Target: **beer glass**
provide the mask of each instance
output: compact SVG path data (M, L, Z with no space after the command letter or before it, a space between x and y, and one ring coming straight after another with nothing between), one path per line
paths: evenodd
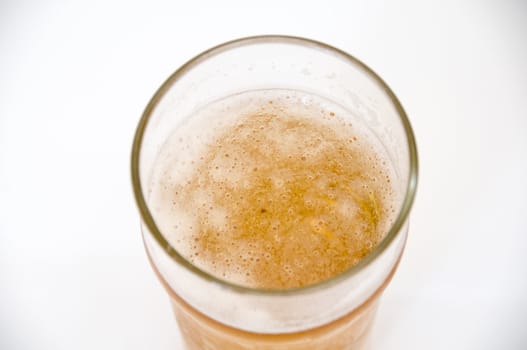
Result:
M257 36L227 42L206 51L187 62L165 81L148 104L137 128L132 149L132 176L134 193L141 217L141 226L145 248L152 267L167 292L187 350L295 349L364 349L380 297L397 268L407 237L409 214L415 194L417 181L417 153L412 129L403 108L388 85L365 64L347 53L323 43L303 38L283 36ZM358 263L340 274L311 285L284 290L253 288L229 282L198 267L182 255L169 241L157 224L149 202L150 178L156 157L171 133L196 111L211 102L234 94L262 89L288 89L308 92L329 99L354 114L373 133L383 146L394 169L392 181L396 193L394 220L378 245Z

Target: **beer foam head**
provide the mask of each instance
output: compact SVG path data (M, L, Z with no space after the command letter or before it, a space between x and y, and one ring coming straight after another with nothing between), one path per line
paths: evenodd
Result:
M288 90L251 91L218 101L202 109L174 132L161 151L152 176L152 191L149 199L156 222L167 239L181 254L198 267L233 283L254 287L283 289L308 285L330 278L353 266L371 251L385 235L393 219L393 204L394 192L390 182L393 173L379 143L367 128L347 111L320 97Z

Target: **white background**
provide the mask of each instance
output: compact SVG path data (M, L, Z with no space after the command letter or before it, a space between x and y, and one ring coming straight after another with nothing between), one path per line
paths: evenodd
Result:
M220 42L247 35L271 33L306 36L332 44L360 58L381 75L398 95L414 126L420 157L419 193L411 216L410 238L400 268L383 299L374 332L373 349L527 349L527 85L527 3L523 1L329 1L303 2L271 1L162 2L66 1L0 1L0 349L181 349L180 338L164 292L147 263L140 238L138 213L132 196L129 169L130 149L135 126L148 100L165 78L192 56Z

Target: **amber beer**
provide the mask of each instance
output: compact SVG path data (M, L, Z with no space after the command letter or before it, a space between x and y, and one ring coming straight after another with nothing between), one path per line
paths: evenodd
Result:
M319 97L289 90L271 90L240 94L224 99L206 107L188 121L193 127L179 128L165 144L153 169L150 202L161 231L167 233L176 248L193 264L228 281L249 287L265 289L285 289L302 287L329 279L356 264L373 249L384 236L393 216L391 173L387 158L360 125L353 125L342 109ZM198 312L187 304L167 285L184 339L189 349L300 349L354 349L363 341L375 309L377 292L357 310L330 324L310 330L284 335L268 335L245 332L221 325ZM205 123L215 119L214 132L207 139L201 134ZM188 149L191 141L179 142L183 139L197 140L194 149ZM195 155L191 162L183 156L188 151Z
M215 349L245 350L250 349L295 350L340 350L365 349L368 343L368 337L379 301L380 295L393 275L394 269L392 273L382 286L364 303L352 312L336 321L311 329L294 333L276 334L266 334L250 332L227 326L211 319L191 307L168 287L165 283L163 283L170 296L175 315L183 335L183 340L188 350Z
M135 144L148 133L154 135L141 167L137 156L134 171L144 172L134 185L141 187L138 202L143 215L145 244L153 267L168 292L187 350L218 349L324 349L339 350L364 348L380 296L393 275L401 255L406 235L405 205L408 206L408 184L415 174L395 162L402 152L408 159L401 162L411 168L413 144L404 151L392 150L394 136L383 135L388 128L378 128L378 115L353 95L355 110L328 95L313 93L313 88L297 89L274 87L267 75L258 75L269 87L237 89L236 93L224 93L186 109L181 106L190 92L184 88L185 76L179 77L182 90L167 98L178 74L162 88L144 114L153 119L151 130L140 124ZM282 45L311 50L303 39L275 37L248 39L258 55L266 44L283 51ZM207 60L215 60L206 56L194 73L202 85L211 75L214 86L218 68L213 65L207 70ZM220 49L216 58L224 65L235 60L232 56L222 63L221 57L245 46L236 42ZM240 70L251 76L262 61L228 70L240 80ZM286 54L278 58L273 54L272 71L282 66L295 71ZM318 73L305 68L297 73L309 77ZM333 73L323 75L328 79L336 79ZM398 133L412 132L399 127ZM373 120L363 114L372 112ZM215 85L220 91L224 85Z

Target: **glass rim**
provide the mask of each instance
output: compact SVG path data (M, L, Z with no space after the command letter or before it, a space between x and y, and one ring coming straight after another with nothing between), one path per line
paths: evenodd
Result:
M327 288L360 272L381 255L400 232L407 219L415 198L418 174L418 160L415 139L411 125L405 111L396 96L383 79L364 63L351 55L337 48L321 42L301 37L281 35L262 35L240 38L220 44L201 53L189 60L168 77L155 93L145 108L138 124L133 141L131 159L131 170L133 191L136 203L140 212L142 222L160 246L174 262L184 267L192 273L206 280L239 293L249 293L269 296L273 295L282 296L299 294ZM194 67L207 59L224 52L244 46L275 43L301 46L326 51L348 62L361 70L378 85L389 98L396 110L406 135L409 155L409 172L403 202L398 214L386 235L375 248L355 265L332 277L307 286L282 289L254 288L230 282L214 275L196 266L180 254L173 248L157 226L144 197L139 170L139 166L143 137L153 111L168 90L183 76Z

